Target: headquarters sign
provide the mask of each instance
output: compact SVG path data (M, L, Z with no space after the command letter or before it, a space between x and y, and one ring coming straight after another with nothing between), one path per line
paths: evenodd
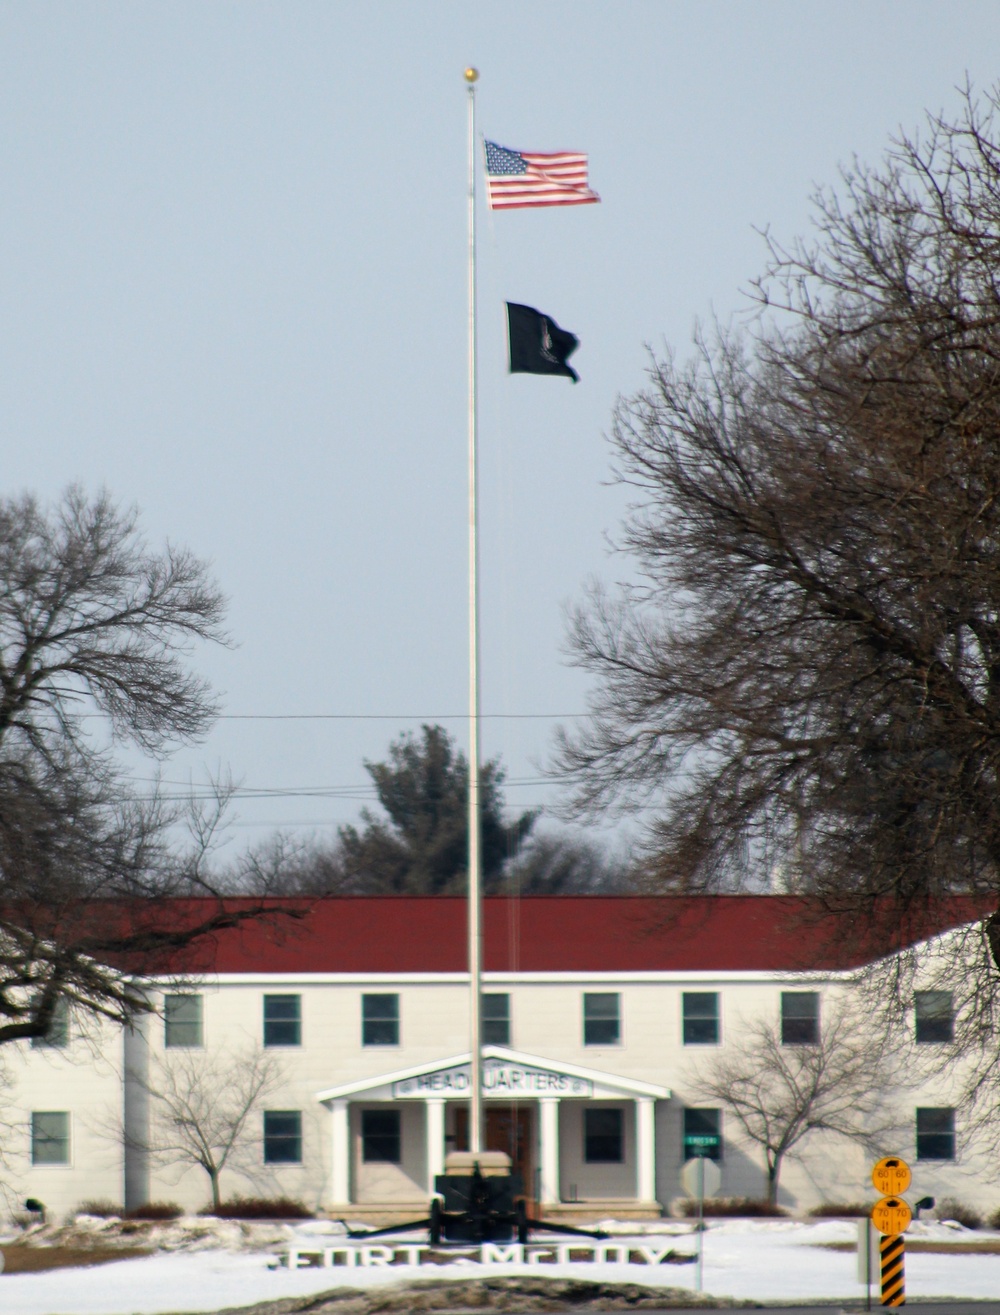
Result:
M491 1059L485 1062L483 1070L483 1093L485 1097L512 1099L547 1096L564 1097L592 1097L593 1085L591 1081L564 1074L507 1061ZM470 1064L466 1063L393 1082L392 1089L393 1099L468 1098L471 1084Z

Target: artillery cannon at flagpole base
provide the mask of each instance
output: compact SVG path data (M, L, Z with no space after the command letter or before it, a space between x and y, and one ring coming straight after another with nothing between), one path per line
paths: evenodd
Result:
M529 1228L520 1175L511 1171L511 1158L503 1151L453 1151L446 1156L445 1173L435 1177L435 1196L432 1201L429 1229L431 1245L439 1245L442 1241L469 1243L527 1241Z
M350 1238L372 1238L427 1227L431 1246L452 1244L463 1245L502 1242L527 1243L531 1232L536 1230L566 1235L604 1239L610 1235L600 1230L589 1230L528 1218L520 1175L511 1171L511 1157L502 1151L452 1151L445 1158L445 1173L435 1177L435 1194L431 1201L429 1217L376 1229L352 1229L342 1220Z

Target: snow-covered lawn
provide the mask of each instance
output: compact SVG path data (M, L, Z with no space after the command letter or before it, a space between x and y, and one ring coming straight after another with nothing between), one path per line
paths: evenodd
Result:
M335 1244L338 1238L322 1223L261 1231L223 1225L216 1234L202 1226L198 1237L188 1230L190 1247L93 1267L0 1276L0 1311L5 1315L161 1315L165 1312L200 1312L325 1291L339 1285L356 1287L397 1282L412 1277L470 1277L478 1267L468 1262L442 1267L274 1269L274 1250L285 1239L302 1246ZM864 1290L857 1280L854 1251L833 1251L822 1244L853 1242L857 1232L854 1223L837 1221L717 1220L704 1235L704 1290L715 1295L772 1300L859 1298ZM1000 1255L963 1254L963 1244L995 1235L972 1233L945 1225L920 1223L914 1226L913 1239L953 1243L949 1254L907 1254L907 1297L996 1298L1000 1291ZM655 1286L694 1287L694 1265L587 1264L571 1266L489 1266L490 1275L543 1272L553 1277L585 1274L605 1281L640 1282ZM654 1231L680 1250L695 1243L688 1224L666 1221L643 1227L635 1242L649 1244ZM169 1235L168 1245L184 1247L184 1230L178 1226Z

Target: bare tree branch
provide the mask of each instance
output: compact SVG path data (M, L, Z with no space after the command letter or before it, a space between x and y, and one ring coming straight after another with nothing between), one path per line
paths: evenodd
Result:
M116 744L128 743L160 756L175 744L200 738L216 715L216 703L206 683L187 669L192 646L202 641L227 642L223 626L224 600L203 562L175 546L152 552L139 535L136 512L117 508L105 492L91 499L72 487L57 506L43 510L32 497L0 499L0 1043L46 1035L59 1001L123 1023L150 1006L131 978L163 963L165 953L264 912L263 905L226 906L211 878L209 861L228 802L227 785L219 782L214 809L190 816L192 843L187 850L176 839L181 812L166 804L157 788L139 798L113 756ZM171 897L194 892L211 897L178 915Z
M756 288L761 314L745 333L698 337L693 364L653 359L647 388L618 406L612 434L619 478L635 495L618 544L638 565L639 583L609 596L597 589L574 615L569 639L574 660L597 678L590 720L561 739L557 760L580 811L647 808L646 866L670 890L765 889L773 872L868 925L939 908L957 893L981 897L984 910L1000 907L1000 333L1000 92L976 102L970 92L957 122L931 119L924 137L899 138L877 170L855 163L838 188L815 196L815 239L784 247L768 236L770 263Z

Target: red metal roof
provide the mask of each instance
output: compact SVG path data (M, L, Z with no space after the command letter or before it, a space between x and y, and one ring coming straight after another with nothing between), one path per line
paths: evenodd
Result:
M944 909L872 935L870 922L822 913L813 901L803 897L734 895L691 898L624 896L489 898L484 901L485 971L572 972L824 970L857 966L941 930L970 921L982 913L968 900L954 900ZM374 973L459 972L466 970L466 901L457 897L332 897L264 901L275 909L292 909L300 915L296 920L279 914L216 933L173 963L177 970L226 973ZM209 901L178 901L179 922L202 914ZM226 908L250 907L252 901L226 900Z

